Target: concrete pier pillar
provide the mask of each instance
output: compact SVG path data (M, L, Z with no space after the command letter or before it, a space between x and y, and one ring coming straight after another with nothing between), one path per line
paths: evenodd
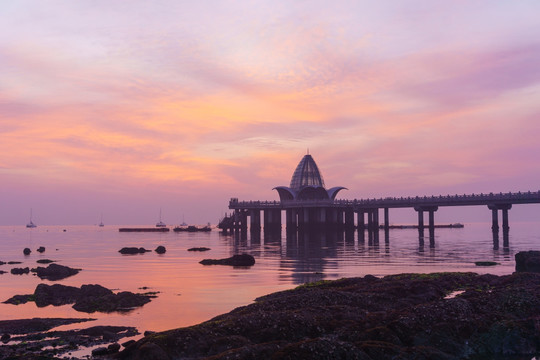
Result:
M504 232L508 232L509 230L508 212L508 208L504 208L503 207L502 212L503 231Z
M385 230L388 230L389 228L389 208L384 208L384 226Z
M359 211L357 214L357 226L359 231L363 232L365 229L365 216L363 211Z
M373 220L374 214L372 210L371 209L367 211L367 226L368 232L372 232L373 230Z
M423 230L424 228L424 223L423 210L419 209L418 211L417 209L418 215L418 228L419 230Z
M379 227L379 208L373 210L374 217L373 215L373 227L374 231L378 231Z
M286 228L291 231L293 230L297 230L298 225L297 218L297 209L287 209L286 212Z
M261 226L261 221L260 210L256 209L251 209L250 211L249 209L250 223L250 229L254 231L256 230L260 230Z
M429 210L428 214L429 218L429 227L430 231L434 231L434 210Z
M271 230L280 229L281 227L281 210L279 209L265 209L264 212L264 226L265 230Z
M352 208L349 208L345 210L345 228L349 230L354 229L354 212Z
M492 213L492 230L496 232L499 230L498 219L498 211L496 208L492 208L494 209L491 209Z

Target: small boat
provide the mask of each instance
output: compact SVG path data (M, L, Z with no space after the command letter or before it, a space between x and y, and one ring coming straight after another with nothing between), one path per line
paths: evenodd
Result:
M34 224L32 220L32 208L30 211L30 219L29 223L26 224L26 227L29 228L35 228L38 226Z
M192 225L188 225L190 226L178 226L174 227L173 231L178 232L206 232L211 231L211 227L209 226L199 227Z
M156 223L156 227L166 227L167 225L161 221L161 207L160 209L160 214L159 221L160 222Z
M104 224L102 218L102 213L101 216L100 222L98 226L100 227L104 227Z

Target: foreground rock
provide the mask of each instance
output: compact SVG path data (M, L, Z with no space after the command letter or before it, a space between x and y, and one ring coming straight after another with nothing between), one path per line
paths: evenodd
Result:
M160 246L157 247L154 251L159 254L164 254L166 252L166 248L165 247L160 245Z
M516 271L521 272L533 272L540 273L540 251L525 251L517 253L515 256L516 266Z
M204 247L196 247L192 248L189 248L188 251L197 251L202 252L211 250L210 248Z
M71 352L81 348L114 343L106 347L106 354L112 354L118 351L120 347L117 342L123 338L137 335L138 331L134 327L116 326L96 326L80 330L47 331L57 326L93 320L94 319L60 319L56 318L48 319L33 318L32 319L0 321L0 331L6 334L21 335L16 337L17 343L0 345L0 359L41 359L39 360L65 358Z
M78 273L81 269L76 269L61 265L56 264L52 263L45 268L43 267L38 267L32 270L39 278L54 281L63 279L74 275Z
M58 306L69 304L73 304L73 308L78 311L89 313L98 312L125 312L130 311L151 301L151 299L156 297L155 293L137 294L129 292L121 292L116 294L104 287L99 285L82 285L80 288L58 284L51 285L43 284L38 284L33 295L16 295L4 302L4 303L16 305L23 304L30 301L34 301L38 307L44 307L49 305Z
M134 247L125 247L121 249L118 251L122 254L142 254L146 252L150 252L152 250L146 250L145 248L141 247L140 248Z
M540 341L538 337L538 316L540 308L540 274L528 273L516 273L508 276L480 275L469 273L438 273L434 274L407 274L388 276L381 279L369 276L303 285L293 290L280 292L259 298L254 304L239 308L199 325L154 334L143 338L120 353L118 357L124 359L175 359L179 358L246 359L335 359L485 359L526 355L529 359L540 352Z
M220 265L243 266L251 266L255 264L255 260L254 257L248 254L242 254L240 255L235 255L229 258L221 259L205 259L201 261L200 260L200 264L207 265Z

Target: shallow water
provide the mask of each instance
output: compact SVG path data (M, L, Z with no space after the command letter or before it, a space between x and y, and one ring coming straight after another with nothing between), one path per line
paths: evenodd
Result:
M461 229L436 229L434 240L431 245L427 230L422 245L417 229L390 229L386 242L384 231L380 232L379 244L373 245L369 240L343 234L302 236L287 239L284 231L281 236L241 237L220 234L216 231L205 233L120 233L117 226L43 226L33 229L21 227L0 227L0 261L23 261L18 265L1 265L0 269L9 272L0 276L0 302L16 294L30 294L42 280L33 275L11 275L8 270L15 267L37 267L36 260L45 258L58 261L59 264L82 269L79 274L57 282L43 280L47 284L58 283L74 286L86 284L99 284L116 291L130 291L135 292L158 291L158 297L142 307L126 314L79 313L69 306L37 308L33 302L17 306L0 303L0 320L39 317L90 317L98 319L83 326L114 325L136 326L141 333L147 330L160 331L199 323L236 307L249 304L257 297L279 290L289 289L305 282L370 274L378 276L407 272L470 271L479 273L510 274L515 270L514 254L520 251L540 248L540 223L523 223L513 222L506 247L502 234L496 247L489 223L468 223ZM226 266L204 266L197 263L204 258L222 258L243 252L253 254L257 263L251 268L234 268ZM122 255L117 251L124 246L136 246L154 250L159 245L164 245L168 251L161 256L152 251L141 255ZM477 267L474 261L496 261L499 265L488 267ZM212 248L206 252L188 252L188 248L202 246ZM33 250L29 256L24 256L22 251L26 246ZM47 250L41 255L34 250L43 245ZM66 328L79 328L82 324L76 324Z

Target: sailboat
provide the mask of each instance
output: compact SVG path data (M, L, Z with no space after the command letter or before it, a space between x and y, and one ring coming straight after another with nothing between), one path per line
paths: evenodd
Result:
M104 227L104 224L102 218L102 213L101 216L100 222L98 226L100 227Z
M167 225L161 221L161 209L160 207L160 212L159 221L160 222L156 223L156 227L166 227Z
M29 223L26 224L26 227L29 228L35 228L38 226L36 225L32 222L32 209L30 209L30 219Z
M184 213L182 216L182 224L181 222L180 226L189 226L187 225L189 224L185 223L184 218Z

